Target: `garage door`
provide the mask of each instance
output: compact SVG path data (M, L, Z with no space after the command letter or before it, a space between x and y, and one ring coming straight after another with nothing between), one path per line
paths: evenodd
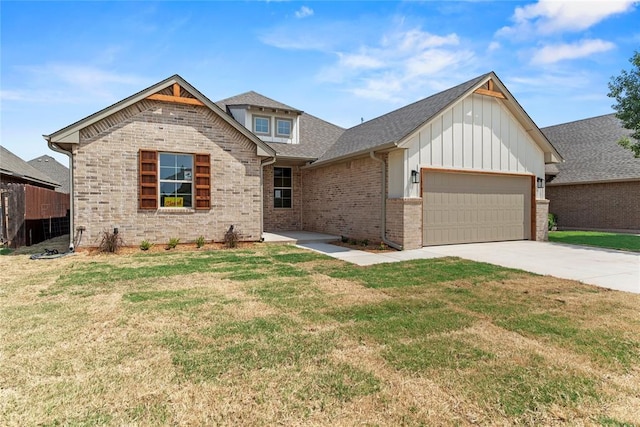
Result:
M424 246L449 244L530 239L531 226L531 178L527 176L514 176L483 174L424 172L423 177L423 242Z

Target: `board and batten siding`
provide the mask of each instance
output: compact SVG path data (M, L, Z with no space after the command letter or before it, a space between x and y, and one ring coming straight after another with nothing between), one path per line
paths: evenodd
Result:
M398 183L396 174L390 176L389 197L420 197L419 191L420 187L410 183L410 172L422 168L435 168L501 172L513 174L533 174L544 179L544 154L520 123L496 98L472 94L418 130L404 146L401 166L399 156L389 156L393 167L399 167L403 170L402 183ZM544 189L538 189L536 198L544 198Z

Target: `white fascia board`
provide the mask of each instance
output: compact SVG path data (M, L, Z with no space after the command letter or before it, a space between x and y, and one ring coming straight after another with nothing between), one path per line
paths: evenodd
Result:
M79 144L80 142L79 131L76 130L69 133L63 134L59 136L52 137L50 140L53 143L62 143Z

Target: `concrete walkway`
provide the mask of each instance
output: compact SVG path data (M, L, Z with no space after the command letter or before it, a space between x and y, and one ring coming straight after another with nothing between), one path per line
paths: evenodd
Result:
M262 234L263 240L266 243L299 244L317 242L329 242L338 240L342 237L328 234L304 231L285 231L276 233L270 232L265 232Z
M425 247L420 249L385 253L371 253L318 242L304 243L298 246L326 254L333 257L362 266L391 262L452 256L519 269L539 274L574 280L607 288L640 294L640 254L636 253L546 242L519 241Z

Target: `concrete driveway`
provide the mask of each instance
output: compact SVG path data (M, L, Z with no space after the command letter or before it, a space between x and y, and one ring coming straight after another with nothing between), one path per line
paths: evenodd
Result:
M336 258L363 266L381 263L452 256L519 269L543 275L549 275L561 278L577 280L582 282L612 289L636 293L640 293L640 254L636 253L544 242L524 241L512 241L426 247L421 249L383 253L372 253L355 250L324 243L315 243L299 244L299 246L314 250Z
M454 256L523 270L544 275L550 275L561 278L571 279L612 289L636 293L640 293L640 254L636 253L546 242L522 241L499 242L427 247L419 250L446 256Z

